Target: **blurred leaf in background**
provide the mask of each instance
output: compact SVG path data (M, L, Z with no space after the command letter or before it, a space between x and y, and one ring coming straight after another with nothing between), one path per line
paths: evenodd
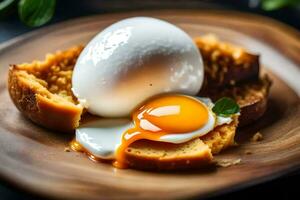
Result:
M56 0L0 0L0 17L2 18L18 10L18 13L20 18L22 22L28 26L33 27L34 27L40 26L50 21L54 14L55 10Z
M0 0L0 19L7 16L14 14L18 11L19 17L24 24L31 27L35 27L43 25L51 20L55 12L56 0ZM300 0L248 0L249 6L250 7L262 9L266 11L271 11L280 9L286 7L300 7ZM88 1L81 0L81 2L90 2ZM151 2L151 0L147 0L146 2ZM160 2L163 4L163 1ZM79 1L75 1L78 3ZM66 4L70 4L69 2ZM108 0L106 1L112 1ZM231 2L233 1L228 1Z
M18 10L19 16L22 22L29 26L33 27L40 26L46 23L52 18L54 14L56 1L54 0L21 0L18 5Z
M300 0L261 0L261 5L263 9L268 11L275 10L285 7L289 6L293 7L298 6L300 5Z

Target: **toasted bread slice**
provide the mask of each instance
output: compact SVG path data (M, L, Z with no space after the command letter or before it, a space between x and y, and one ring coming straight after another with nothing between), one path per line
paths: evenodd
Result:
M268 97L269 91L272 83L270 79L267 75L263 75L260 79L256 81L252 81L245 83L233 86L229 86L225 88L217 89L211 89L201 90L199 96L208 96L214 101L222 97L230 97L236 100L239 105L241 109L241 114L239 120L239 127L244 126L250 124L261 117L264 113L267 107Z
M244 126L250 124L261 117L264 113L267 107L267 103L269 91L271 85L271 81L266 75L260 78L259 75L259 56L249 53L244 49L235 45L218 40L216 36L209 34L194 39L196 44L201 52L203 58L205 71L205 77L204 84L199 94L201 96L207 96L211 98L215 101L220 98L225 96L234 98L241 108L241 115L239 119L239 126Z
M173 144L161 142L157 142L146 140L141 140L136 142L126 149L126 157L125 159L130 167L131 168L146 170L179 170L186 169L199 168L207 166L212 164L213 157L210 148L203 142L198 138L182 144Z
M74 129L79 123L80 116L83 110L79 105L71 90L71 78L74 65L83 47L75 47L63 52L48 55L44 62L35 61L29 64L27 63L10 67L8 85L10 95L13 101L19 110L30 119L38 124L48 128L66 132ZM258 56L247 53L244 49L227 43L222 42L212 35L202 36L194 39L203 55L206 75L204 86L200 94L211 97L215 100L220 97L225 95L234 96L237 100L242 108L240 123L241 126L252 122L263 114L266 108L268 91L270 86L267 81L263 81L263 86L258 79L259 65L258 60ZM246 87L248 88L255 87L255 92L247 92L252 89L243 92L242 96L238 98L234 94L236 89L232 86L236 86L240 92ZM243 86L239 86L241 81L248 81ZM253 83L249 84L250 79Z
M126 160L128 165L132 168L147 170L171 170L194 169L204 167L213 163L213 158L212 154L216 154L234 144L234 138L238 121L236 117L233 122L227 125L227 124L217 127L212 131L203 137L197 138L188 142L181 144L173 144L161 142L155 142L147 140L141 140L134 143L128 148L126 150Z
M208 89L219 88L223 88L229 85L235 85L241 82L252 80L257 80L259 76L259 56L249 53L244 49L240 47L227 43L221 41L213 35L209 34L201 37L196 37L194 40L200 51L202 55L204 64L205 74L203 89L210 88Z
M229 147L234 145L235 143L234 139L236 131L237 125L238 127L239 121L237 117L233 119L235 120L234 121L227 125L226 124L217 127L212 131L200 138L206 145L208 145L212 152L212 154L217 154L223 150Z
M78 103L71 91L71 80L73 68L78 57L83 47L75 47L63 52L58 52L55 54L49 54L44 62L35 61L31 63L27 63L19 65L10 66L8 80L8 88L11 98L18 109L26 116L34 122L50 129L54 129L59 131L66 132L74 130L79 124L79 122L83 109Z
M56 54L48 55L44 62L35 61L29 64L24 64L11 66L9 73L8 86L9 92L14 103L21 112L33 121L45 127L65 132L73 130L79 125L79 121L83 111L83 108L78 103L71 90L71 83L72 71L77 58L83 47L76 47L63 52L57 52ZM212 154L218 153L234 143L235 130L237 126L237 119L229 125L224 125L217 128L205 136L183 144L177 145L165 143L144 141L139 141L130 146L126 151L126 159L131 167L142 169L153 169L153 170L198 168L212 163Z

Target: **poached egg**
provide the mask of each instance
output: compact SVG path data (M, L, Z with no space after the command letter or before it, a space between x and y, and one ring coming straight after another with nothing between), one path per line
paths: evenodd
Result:
M89 42L80 55L75 66L72 77L72 89L74 94L83 106L92 114L105 117L120 117L129 116L132 111L145 100L155 95L173 92L190 95L195 95L201 88L204 74L202 60L200 53L193 41L184 31L169 23L161 20L147 17L136 17L120 21L108 27L98 34Z

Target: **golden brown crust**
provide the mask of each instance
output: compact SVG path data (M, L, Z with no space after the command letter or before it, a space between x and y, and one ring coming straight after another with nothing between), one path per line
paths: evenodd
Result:
M205 144L209 146L213 155L218 153L227 148L234 145L235 143L234 139L235 137L236 130L239 123L238 117L235 117L233 122L232 122L228 125L224 125L216 127L214 130L207 134L202 137L201 138L201 139Z
M252 123L261 117L265 112L267 108L268 99L269 93L270 88L272 83L268 76L265 76L257 82L252 85L253 86L249 85L247 87L245 84L241 90L242 91L249 91L246 95L246 92L244 94L245 98L237 99L238 104L240 104L241 108L240 126L244 126ZM246 96L247 97L249 97L252 96L252 100L246 100ZM251 92L247 89L250 88Z
M234 145L234 139L236 130L238 123L238 119L236 116L233 122L217 127L211 132L204 136L182 144L173 144L161 142L156 142L145 140L137 141L126 150L126 157L127 163L130 167L145 170L173 170L194 169L198 169L213 164L213 158L212 154L218 154L222 150Z
M50 67L54 66L58 66L65 69L66 68L63 63L68 64L73 66L76 59L81 51L82 47L76 47L63 52L59 52L53 55L48 55L47 59L43 62L36 61L29 64L15 65L10 67L8 79L8 90L12 100L18 109L26 116L34 122L48 128L64 132L68 132L74 130L78 126L83 107L76 105L76 101L69 97L70 95L62 93L67 91L60 90L58 94L50 91L55 86L59 86L56 84L50 84L50 81L44 78L49 74ZM67 63L72 61L72 63Z
M207 96L211 98L215 101L220 98L226 96L235 99L241 108L241 113L239 121L239 126L244 126L250 124L261 117L264 113L267 107L268 96L271 85L271 81L268 76L259 77L259 57L249 53L243 48L227 43L219 41L214 35L207 35L195 38L195 41L202 54L205 68L205 80L204 84L198 96Z
M205 77L203 87L203 89L208 88L210 89L215 88L224 87L229 85L233 85L250 80L257 80L259 73L259 56L249 53L244 49L240 47L227 43L218 40L218 38L213 35L209 34L201 37L196 37L194 40L200 51L203 58L205 73Z
M253 81L242 84L235 86L229 86L225 88L219 89L213 89L201 90L199 96L208 96L215 101L222 97L230 97L236 100L239 105L241 109L241 114L239 120L239 126L244 126L249 124L260 118L264 113L267 107L268 97L270 88L272 83L270 79L267 75L263 75L258 81Z
M174 144L144 140L137 141L126 150L126 160L128 165L132 168L140 169L145 170L174 170L195 169L204 167L212 164L212 158L211 150L198 138L191 141L181 144Z

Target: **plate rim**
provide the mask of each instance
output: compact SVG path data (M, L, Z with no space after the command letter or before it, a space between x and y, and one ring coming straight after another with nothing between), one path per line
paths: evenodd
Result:
M259 19L261 23L265 25L270 26L269 24L274 24L273 29L281 33L298 41L300 47L300 31L290 25L284 23L270 17L252 13L238 11L228 10L206 10L199 8L201 9L150 9L139 11L133 10L135 11L125 11L115 12L100 14L94 14L86 16L81 16L72 18L48 25L39 28L17 36L10 39L6 41L0 43L0 54L4 51L25 40L27 40L41 33L46 32L54 28L63 27L66 23L71 24L78 23L84 21L89 21L96 17L101 17L101 18L118 16L121 14L127 14L134 15L142 12L145 14L150 14L155 15L155 13L160 13L160 15L167 15L175 11L177 15L186 15L187 10L192 15L208 15L212 16L221 15L228 15L231 17L238 15L248 21L252 21L258 19ZM159 12L164 11L163 14Z
M155 15L157 12L161 15L168 15L173 12L176 12L176 15L186 15L187 11L189 11L191 15L209 15L213 16L220 15L230 15L229 17L239 14L238 15L249 21L251 21L259 19L262 24L270 26L270 24L275 24L274 29L275 30L297 41L300 48L300 32L295 28L266 16L262 16L255 14L236 11L220 10L215 10L187 9L150 9L152 10L132 11L124 11L116 13L100 14L85 16L78 17L66 20L43 27L18 36L11 39L7 41L0 43L0 54L9 49L23 42L31 39L40 34L44 32L51 31L51 29L56 28L62 27L68 24L82 23L83 22L92 20L97 17L103 18L120 17L120 14L126 14L133 15L141 13ZM296 165L286 169L282 169L274 173L268 175L264 175L252 180L233 185L229 187L226 187L217 191L208 192L202 195L203 198L212 197L221 195L239 190L263 183L268 182L283 176L294 172L300 170L300 165ZM4 175L0 173L0 179L6 182L18 190L22 191L26 193L40 196L47 197L46 193L31 190L23 184L24 185L17 184L17 182L10 179ZM289 86L289 87L296 95L297 93L294 89ZM297 66L299 69L300 67L298 64ZM193 197L198 197L196 196L190 196ZM299 100L300 103L300 97Z

